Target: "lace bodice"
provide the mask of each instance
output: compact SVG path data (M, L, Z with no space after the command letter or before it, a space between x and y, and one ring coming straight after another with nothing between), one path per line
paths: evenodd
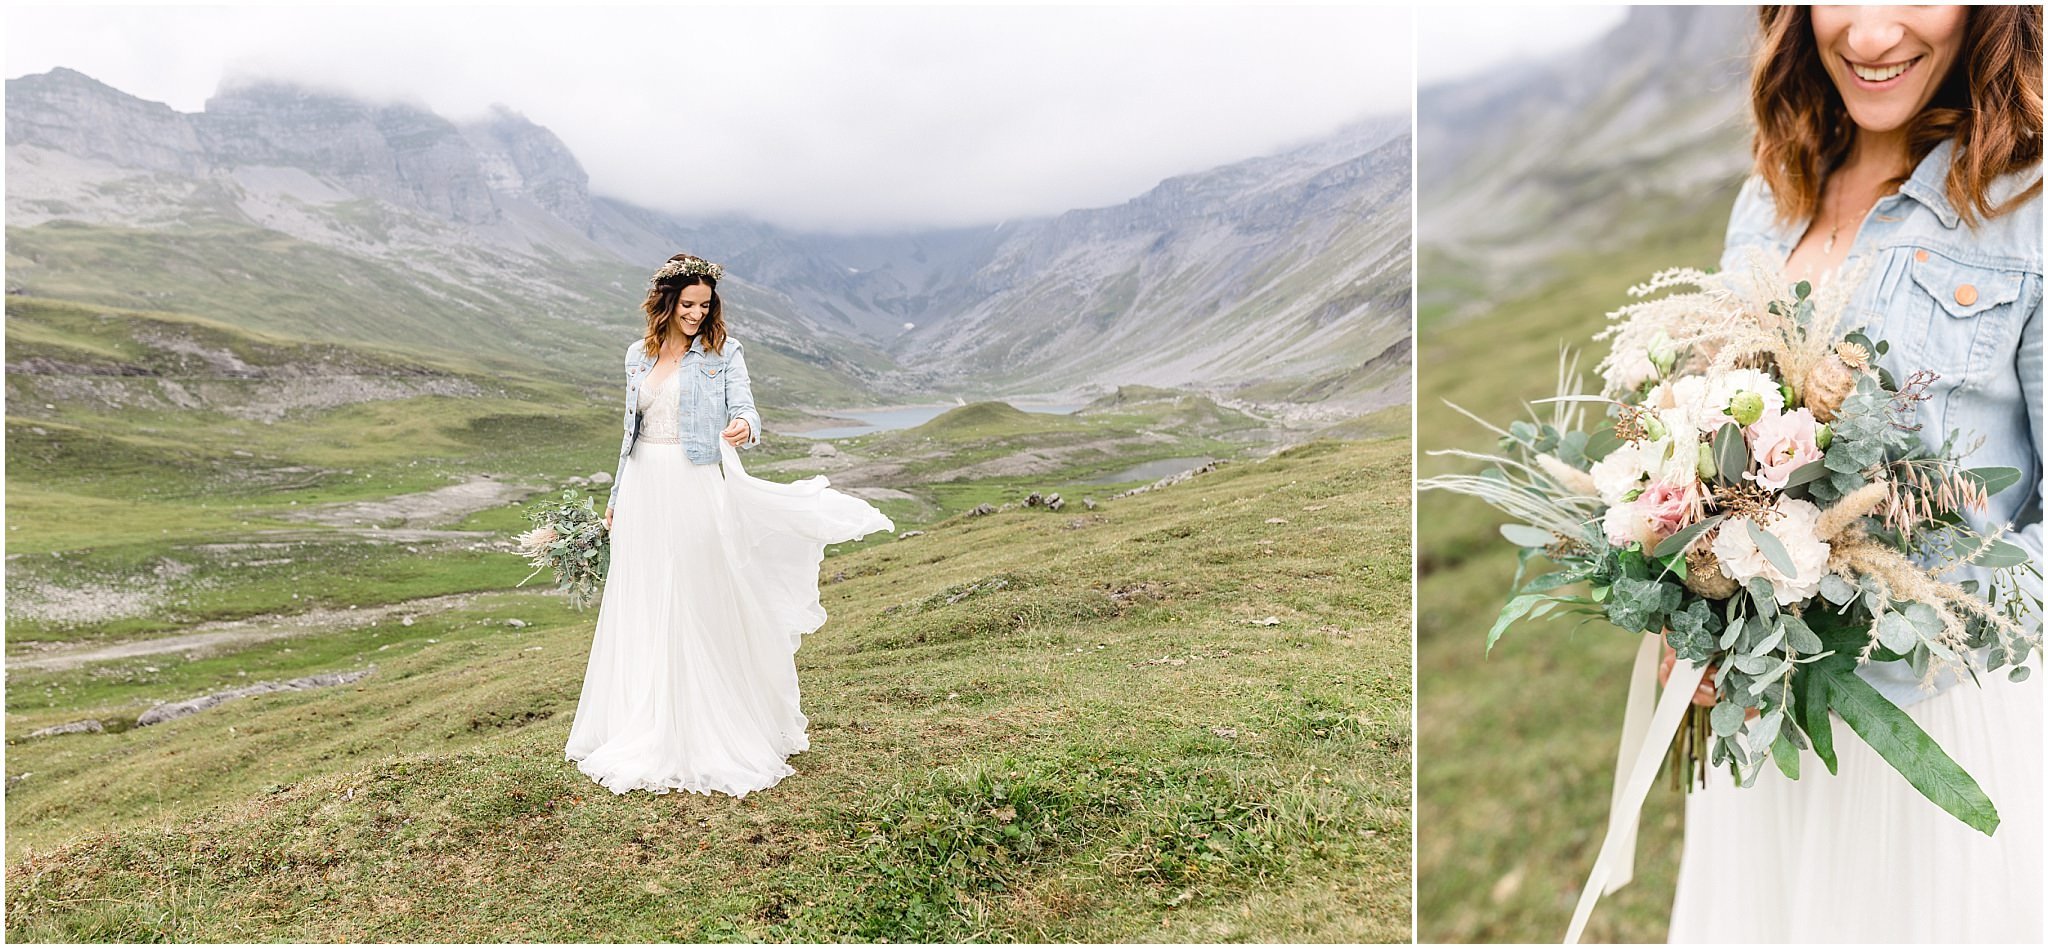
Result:
M638 436L640 440L658 443L679 443L679 383L682 367L678 367L657 384L640 388L637 407L642 414Z

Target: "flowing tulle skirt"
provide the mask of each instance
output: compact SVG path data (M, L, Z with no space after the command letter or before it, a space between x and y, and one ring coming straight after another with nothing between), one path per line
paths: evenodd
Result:
M733 449L721 443L721 465L693 465L678 444L636 444L621 473L611 539L611 559L585 679L565 752L583 772L617 794L637 789L742 795L771 786L794 771L784 759L809 747L793 655L803 637L826 620L817 587L824 546L894 527L879 511L863 501L829 488L823 476L783 485L746 476Z
M1905 708L1911 717L1981 784L2003 821L1991 838L1971 829L1925 799L1838 719L1834 729L1840 772L1832 776L1809 754L1802 763L1802 780L1790 781L1769 767L1749 790L1735 787L1722 769L1709 788L1687 795L1685 835L1669 937L1674 942L1767 943L2019 942L2040 944L2043 936L2043 682L2012 683L1994 672L1981 689L1967 682Z

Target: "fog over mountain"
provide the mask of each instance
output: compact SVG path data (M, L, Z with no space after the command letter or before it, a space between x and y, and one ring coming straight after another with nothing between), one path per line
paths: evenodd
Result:
M137 7L111 18L95 7L13 6L3 38L10 78L70 67L139 97L196 113L227 84L266 80L369 103L405 105L467 124L506 104L557 134L577 154L595 193L668 213L700 217L736 214L805 232L868 233L993 226L1000 221L1118 203L1169 177L1303 144L1357 116L1406 110L1411 102L1409 16L1405 10L1328 6L1031 7L922 5L790 7L690 5L656 6L357 7L280 5Z

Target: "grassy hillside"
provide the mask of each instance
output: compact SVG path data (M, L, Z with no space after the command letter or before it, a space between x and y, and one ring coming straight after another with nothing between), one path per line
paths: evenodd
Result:
M1418 781L1418 938L1424 942L1541 942L1560 938L1602 838L1628 672L1636 641L1599 622L1575 628L1570 620L1519 627L1486 656L1482 640L1504 600L1515 566L1513 552L1496 532L1503 516L1473 499L1426 491L1418 499L1418 672L1421 770ZM1442 254L1425 253L1420 292L1417 422L1420 451L1491 448L1491 435L1445 406L1446 399L1500 424L1522 416L1521 401L1552 394L1561 344L1577 348L1588 372L1601 354L1590 343L1608 312L1627 301L1626 288L1662 268L1716 263L1733 186L1708 208L1662 219L1660 231L1618 252L1554 257L1548 283L1524 295L1495 303L1474 295L1468 273ZM1654 790L1645 812L1633 885L1603 899L1585 935L1586 942L1658 942L1665 937L1680 837L1680 798ZM1471 469L1467 462L1423 456L1421 475Z
M439 613L188 660L172 656L10 676L7 933L10 940L377 940L1406 941L1409 913L1408 442L1316 443L1087 511L1024 510L945 522L914 538L866 546L826 560L825 603L834 618L798 652L813 745L784 784L746 799L607 794L561 758L594 620L536 591L486 593ZM151 703L236 683L374 665L375 673L349 687L247 698L160 726L120 728ZM116 724L108 733L24 739L36 727L90 714Z
M357 608L508 587L519 578L494 567L506 534L524 526L517 506L525 497L616 466L617 423L609 386L599 394L555 377L353 345L292 339L174 313L123 310L15 296L8 303L7 535L8 654L90 640L124 640L270 612ZM1171 393L1073 417L1026 413L996 402L962 407L917 428L842 440L837 455L813 458L811 441L771 433L747 461L756 472L785 479L823 472L839 484L885 486L877 502L907 530L984 503L1014 503L1032 491L1105 496L1148 478L1103 482L1131 465L1160 459L1241 456L1267 439L1264 424L1197 395ZM424 507L403 517L389 508L408 499ZM767 423L776 426L785 409L764 404ZM438 494L467 492L442 506Z

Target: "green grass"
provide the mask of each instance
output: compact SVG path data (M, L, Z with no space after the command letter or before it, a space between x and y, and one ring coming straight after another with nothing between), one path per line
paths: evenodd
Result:
M441 364L371 347L306 342L171 313L125 311L19 296L9 300L9 343L17 356L56 361L100 381L84 396L67 389L71 374L9 373L7 548L9 594L28 599L45 588L153 589L157 605L143 614L81 624L14 611L6 633L15 655L37 642L129 639L203 622L323 606L376 605L441 594L511 588L525 572L501 552L473 549L474 539L398 543L289 517L307 506L427 491L480 475L543 488L616 467L616 417L610 405L550 378L462 363ZM879 504L906 531L985 503L1014 503L1033 491L1106 496L1121 486L1088 484L1100 475L1161 457L1238 457L1264 434L1259 422L1197 395L1161 390L1073 417L1024 412L997 402L957 408L918 428L848 440L849 449L904 463L890 482L915 496ZM468 395L427 394L292 411L275 424L164 402L163 392L236 382L195 353L289 376L305 366L369 376L468 385ZM958 469L1034 451L1058 458L1042 474L970 477ZM479 510L449 527L507 534L525 526L515 507ZM810 441L770 434L748 464L805 456ZM272 545L270 554L247 554L217 548L235 542Z
M1502 516L1470 498L1425 491L1419 500L1417 648L1420 734L1418 794L1418 938L1424 942L1540 942L1560 939L1604 833L1626 680L1637 642L1602 623L1556 622L1518 626L1487 656L1482 640L1505 598L1514 570L1513 553L1497 533ZM1661 230L1614 252L1581 252L1557 258L1544 286L1467 316L1455 316L1478 284L1446 254L1424 253L1420 294L1417 421L1421 450L1490 448L1492 436L1443 404L1452 401L1498 424L1522 416L1521 401L1552 394L1561 343L1577 348L1588 373L1600 354L1591 341L1607 313L1628 300L1626 288L1664 267L1714 264L1733 186L1714 205L1665 219ZM1584 941L1655 942L1664 940L1680 842L1681 799L1656 789L1645 811L1633 885L1601 900ZM1422 475L1462 470L1454 460L1423 457Z
M415 624L269 644L220 657L124 664L9 681L9 775L30 774L8 790L7 936L14 941L471 941L544 940L1405 941L1410 933L1409 446L1396 440L1315 443L1084 513L1025 510L941 523L919 538L866 545L826 561L823 600L834 618L797 653L813 743L781 786L745 799L607 794L561 758L594 620L539 592L500 592ZM162 726L20 741L32 725L90 714L128 720L149 702L250 680L364 666L377 672L353 687L243 699Z

